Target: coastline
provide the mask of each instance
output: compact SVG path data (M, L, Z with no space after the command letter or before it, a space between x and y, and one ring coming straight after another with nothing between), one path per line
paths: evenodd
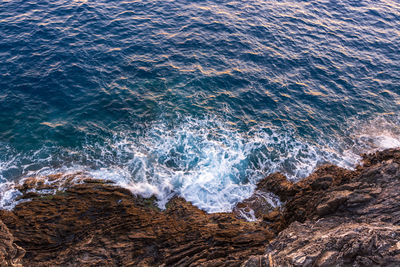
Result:
M70 176L63 180L65 190L57 192L58 184L50 185L33 178L27 179L18 189L22 194L19 198L29 200L21 202L12 210L0 210L0 234L5 237L0 242L0 265L49 266L235 266L329 266L333 264L362 266L367 265L400 266L400 149L389 149L363 156L363 163L354 170L348 170L332 165L322 166L306 178L296 183L289 182L282 174L276 173L269 175L259 182L256 190L251 197L237 204L233 212L208 214L178 196L169 201L165 210L159 210L155 204L155 198L144 198L135 196L128 190L102 180L81 178L79 183L68 183L76 177ZM275 193L283 204L275 209L262 199L262 194ZM256 221L250 222L240 218L243 210L253 210ZM51 194L36 194L37 189L55 191Z

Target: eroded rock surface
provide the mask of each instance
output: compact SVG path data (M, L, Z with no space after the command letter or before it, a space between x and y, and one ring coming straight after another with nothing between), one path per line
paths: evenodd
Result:
M80 175L47 177L52 183L45 183L40 179L28 179L18 188L22 193L21 199L30 200L18 204L12 211L0 210L1 230L8 236L0 242L0 261L4 265L18 264L19 259L24 266L400 266L400 150L389 150L364 156L364 164L353 171L333 166L323 166L307 178L297 183L292 183L279 173L271 175L260 181L253 196L239 204L232 213L207 214L177 196L169 202L166 210L160 211L154 204L154 199L146 199L134 196L127 190L101 180L88 179ZM248 222L241 218L240 210L252 211L258 221ZM282 207L274 207L266 196L272 193L279 197L282 202ZM61 184L64 190L59 190Z
M22 266L21 264L21 260L25 253L25 251L20 247L14 243L14 238L13 236L10 232L5 224L0 220L0 266Z
M364 156L364 165L359 167L354 171L347 171L334 166L324 166L311 176L296 184L291 184L281 178L282 188L276 181L266 179L262 183L264 190L270 190L287 200L282 213L282 226L284 230L267 246L264 254L259 256L252 256L242 266L400 266L400 152L396 150L389 150Z
M153 204L154 199L145 199L133 196L130 191L101 181L87 180L50 195L39 195L30 189L51 190L54 186L46 184L36 179L28 179L20 189L24 194L22 198L31 198L31 201L20 203L11 211L1 211L0 217L7 225L15 238L15 242L27 251L22 263L27 266L156 266L160 265L171 266L238 266L250 255L263 252L266 243L274 234L265 227L260 227L260 222L252 223L237 219L232 213L207 214L180 198L175 198L169 202L166 211L161 211ZM55 176L53 180L62 179Z

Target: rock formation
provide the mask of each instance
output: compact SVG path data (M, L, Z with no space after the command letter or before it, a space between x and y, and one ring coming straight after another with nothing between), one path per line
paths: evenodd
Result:
M363 166L359 166L355 171L349 171L333 166L326 166L319 169L309 177L296 184L291 184L278 174L262 181L259 185L259 190L266 190L274 192L286 202L281 213L282 229L278 236L266 246L266 250L262 255L250 257L242 266L400 266L400 150L388 150L364 156Z
M330 165L321 167L307 178L297 183L292 183L279 173L273 174L260 181L253 196L239 204L232 213L207 214L180 198L175 197L168 204L166 210L159 210L154 204L155 198L147 199L132 195L129 191L101 180L89 179L77 174L68 176L56 175L47 178L53 183L45 183L40 179L30 178L17 188L22 192L21 201L12 211L0 210L0 235L5 238L0 239L0 263L4 266L21 263L25 266L333 266L400 266L400 150L388 150L364 156L364 164L351 171ZM281 207L275 208L268 203L263 196L273 193L283 202ZM240 218L244 211L251 211L258 220L249 222ZM63 190L59 190L61 182Z
M14 238L4 223L0 220L0 266L22 266L21 264L21 260L25 253L25 251L20 247L14 243Z
M40 195L31 191L32 188L49 190L58 185L49 185L35 179L29 179L19 189L25 194L21 197L32 199L16 206L13 211L1 211L0 217L13 233L16 243L26 250L24 264L31 266L151 266L163 265L170 266L205 265L209 266L236 265L255 253L263 253L266 242L274 236L267 228L260 227L260 222L251 223L238 219L232 213L207 214L180 198L175 198L169 202L166 211L159 211L154 204L154 199L145 199L133 196L130 191L98 180L86 180L50 195ZM53 180L63 179L60 177L49 177Z

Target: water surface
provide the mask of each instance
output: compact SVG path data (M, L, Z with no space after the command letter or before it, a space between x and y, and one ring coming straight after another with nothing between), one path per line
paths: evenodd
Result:
M294 180L304 178L319 165L329 162L352 169L358 162L360 153L376 149L400 146L400 3L396 1L174 1L68 1L8 0L0 4L0 182L4 185L30 175L45 175L51 173L84 171L97 178L111 179L143 196L157 195L161 207L173 194L178 194L208 212L227 211L237 202L249 196L258 180L272 172L281 171Z

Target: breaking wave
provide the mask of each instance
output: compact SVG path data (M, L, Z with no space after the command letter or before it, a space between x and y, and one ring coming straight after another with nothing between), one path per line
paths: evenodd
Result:
M84 146L78 150L66 150L65 148L45 147L26 155L14 153L10 147L3 146L3 157L0 163L0 175L1 183L0 205L4 208L12 208L15 204L15 198L20 194L13 186L10 177L44 176L56 173L70 174L80 172L95 178L110 180L121 186L130 189L133 193L146 197L157 196L159 208L164 208L169 199L175 195L179 195L207 212L217 212L230 211L236 203L250 196L254 190L257 182L268 174L279 171L287 175L289 179L296 180L306 177L318 166L325 163L331 163L348 168L352 168L359 163L361 153L377 149L400 146L400 133L397 126L383 119L374 120L357 128L355 123L349 139L333 139L311 142L300 138L292 128L283 129L268 125L254 127L245 132L238 131L234 126L220 119L214 118L200 119L188 118L172 127L161 121L154 123L144 132L115 132L111 138L101 142L88 140Z

